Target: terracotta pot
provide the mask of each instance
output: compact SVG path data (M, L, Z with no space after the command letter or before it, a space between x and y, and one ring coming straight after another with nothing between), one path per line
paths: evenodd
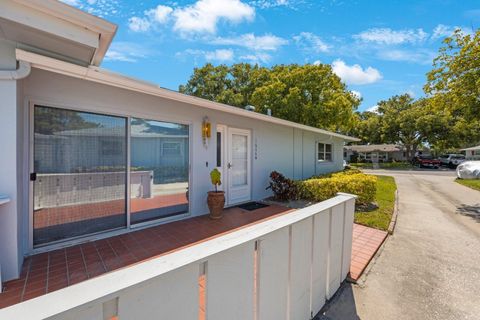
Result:
M216 192L214 191L210 191L209 193L208 191L208 196L207 201L210 212L209 218L214 219L218 219L222 218L223 214L223 210L225 203L225 198L224 191L220 191Z

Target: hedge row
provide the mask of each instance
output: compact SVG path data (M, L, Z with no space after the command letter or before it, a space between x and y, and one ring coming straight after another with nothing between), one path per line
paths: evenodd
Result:
M294 181L287 178L277 172L272 172L271 177L270 187L274 193L275 198L279 200L287 200L304 199L312 201L323 201L333 197L339 192L351 193L358 196L357 203L362 204L367 204L375 200L377 180L375 176L365 174L360 171L355 169L351 169L340 172L313 177L307 180L301 181Z
M314 201L323 201L333 197L339 192L343 192L353 194L358 196L357 203L362 204L367 204L375 200L377 179L375 176L364 174L360 172L354 172L354 170L346 170L348 171L333 174L323 177L317 177L306 180L299 184L300 192L300 197L306 199Z

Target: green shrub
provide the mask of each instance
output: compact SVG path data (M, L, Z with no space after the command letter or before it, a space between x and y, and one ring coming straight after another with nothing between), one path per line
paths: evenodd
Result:
M367 204L375 200L377 178L375 176L364 174L355 170L348 170L346 171L332 174L321 177L316 177L304 181L300 185L300 193L302 198L314 201L323 201L333 197L339 192L351 193L358 196L357 203L362 204Z
M317 179L335 177L333 176L337 177L347 175L359 174L363 172L362 171L358 169L354 168L350 168L342 171L341 171L330 173L319 175L313 176L308 180L313 179Z

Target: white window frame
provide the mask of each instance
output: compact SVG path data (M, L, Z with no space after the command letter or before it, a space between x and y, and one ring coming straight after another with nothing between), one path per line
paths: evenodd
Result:
M328 143L319 141L316 144L316 154L317 162L322 163L330 163L334 161L334 148L332 143ZM326 145L330 145L330 152L327 152L326 149ZM326 160L326 155L329 154L330 154L330 160ZM323 160L319 158L320 153L323 153ZM323 145L323 152L320 149L320 145Z

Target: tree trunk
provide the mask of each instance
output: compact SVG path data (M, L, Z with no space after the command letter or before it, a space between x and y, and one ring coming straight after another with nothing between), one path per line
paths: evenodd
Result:
M406 153L407 161L411 161L412 160L411 153L411 149L410 145L405 145L406 151Z

